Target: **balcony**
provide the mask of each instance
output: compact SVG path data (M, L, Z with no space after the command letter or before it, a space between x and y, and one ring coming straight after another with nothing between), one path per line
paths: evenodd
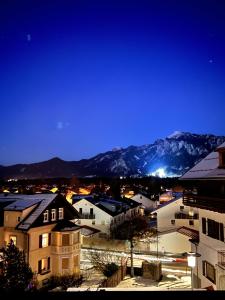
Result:
M84 213L79 215L81 216L78 218L83 219L95 219L95 214L91 214L85 213L87 214Z
M188 219L190 220L199 219L199 216L196 212L193 216L189 216L191 215L184 213L182 213L178 212L180 213L175 213L175 217L173 218L178 219Z
M184 205L212 211L223 213L225 213L225 197L223 196L220 197L216 196L215 197L211 196L203 196L195 194L191 192L184 192L183 199L183 203Z
M225 268L225 251L218 251L218 265L222 267L224 270Z
M75 244L77 245L63 246L51 246L51 253L54 254L62 255L63 254L71 254L75 252L79 251L80 247L79 248L79 244Z

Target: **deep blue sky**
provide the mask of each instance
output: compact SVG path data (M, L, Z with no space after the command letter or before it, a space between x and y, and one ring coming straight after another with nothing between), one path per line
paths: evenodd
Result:
M162 138L177 130L199 133L212 133L225 136L225 1L207 0L153 1L117 1L77 0L47 1L19 1L1 0L0 5L0 69L1 129L0 164L6 165L41 161L56 156L66 160L74 160L90 157L118 146L140 145L154 142L158 138Z

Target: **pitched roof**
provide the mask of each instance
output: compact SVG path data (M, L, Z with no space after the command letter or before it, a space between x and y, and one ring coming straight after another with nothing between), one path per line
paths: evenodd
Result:
M28 230L31 226L37 219L45 210L49 205L58 195L56 194L38 194L40 200L38 206L24 219L17 225L17 229L26 230ZM29 196L27 195L22 195L25 196ZM34 196L33 194L32 196Z
M178 232L187 236L191 238L191 239L198 240L199 238L199 231L189 228L185 226L178 228L177 231Z
M182 198L183 194L184 193L176 192L178 193L173 193L174 198L173 199L168 201L161 204L155 209L152 211L151 212L151 213L156 211L168 205L169 205L174 202L181 198Z
M101 232L101 231L95 228L85 225L81 226L80 225L81 230L81 234L85 236L89 236L94 234L97 233Z
M180 178L181 180L202 179L206 178L207 179L219 179L217 178L224 179L225 177L225 169L221 168L219 168L219 155L218 151L213 151L188 171L181 177ZM216 149L218 150L225 147L225 143L223 143Z
M73 203L76 203L83 199L91 203L113 217L124 212L125 212L130 209L141 205L137 202L136 201L125 198L121 199L122 200L117 200L109 198L96 197L88 195L89 196L83 196L82 198L75 202Z
M68 231L72 231L79 230L81 227L70 221L66 220L60 220L62 221L58 221L58 222L52 230L52 231L63 232Z

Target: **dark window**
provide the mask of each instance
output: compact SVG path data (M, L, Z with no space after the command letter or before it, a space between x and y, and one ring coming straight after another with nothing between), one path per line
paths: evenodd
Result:
M202 218L202 233L206 234L206 218Z
M79 213L82 214L82 208L79 208Z
M207 220L208 226L208 236L212 237L213 238L218 240L220 239L219 230L220 226L219 228L219 223L213 220L209 219Z
M171 220L171 224L174 225L175 225L175 220Z
M194 221L193 220L189 220L189 225L192 226L194 225Z
M203 275L213 283L215 284L216 282L216 277L215 270L214 266L206 261L203 261L202 264L203 269L202 271Z
M90 215L93 215L93 208L90 208Z
M184 210L184 206L180 206L180 210Z

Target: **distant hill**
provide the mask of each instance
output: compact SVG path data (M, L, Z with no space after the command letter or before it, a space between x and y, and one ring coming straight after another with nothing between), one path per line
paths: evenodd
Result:
M141 146L130 146L126 148L115 148L111 151L99 154L89 159L85 159L78 161L65 161L56 157L44 162L29 164L18 164L10 166L0 166L0 177L6 179L10 178L23 179L45 178L66 177L78 176L82 177L101 176L143 176L148 174L170 176L180 176L218 146L225 141L225 136L217 136L210 134L203 135L177 131L165 138L156 140L153 144L149 144Z

